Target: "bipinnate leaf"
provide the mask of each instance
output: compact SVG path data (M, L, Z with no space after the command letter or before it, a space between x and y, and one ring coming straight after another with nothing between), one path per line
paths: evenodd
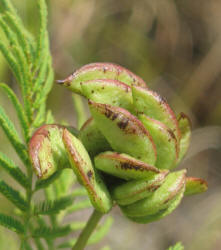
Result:
M54 228L46 226L41 226L38 228L33 229L32 233L32 237L37 238L57 238L62 237L70 233L70 226L54 227Z
M156 159L156 149L154 144L152 138L141 122L134 116L125 109L105 104L101 104L89 101L89 105L91 113L95 120L97 126L102 133L110 144L114 151L121 153L125 153L146 163L154 166Z
M22 211L26 211L28 208L28 204L24 198L23 198L19 192L10 186L5 182L2 180L0 180L0 193L3 195L11 202Z
M29 163L28 157L25 145L22 142L12 122L6 114L3 108L0 105L0 125L4 131L9 140L17 153L22 161L26 164L25 165L29 164Z
M3 83L0 83L0 87L8 96L12 103L13 104L18 116L22 129L24 135L26 140L27 140L29 136L28 133L28 121L26 116L23 110L23 108L17 97L13 91L10 87Z
M61 198L56 200L51 200L40 202L39 203L34 205L33 211L35 215L43 215L56 214L60 212L60 211L65 209L72 204L73 200L74 199L70 196L65 196Z
M35 187L35 191L40 190L38 189L46 188L53 183L54 183L55 180L61 175L62 171L56 171L56 172L51 175L51 176L46 179L38 179L36 182Z
M14 218L10 216L0 213L0 225L1 225L19 234L22 234L24 231L24 227L21 222Z
M40 69L43 65L44 60L48 61L47 60L47 58L45 58L46 53L47 55L48 50L47 45L48 41L47 26L47 6L45 0L40 0L38 1L38 5L40 16L40 27L37 44L37 48L36 63L35 61L36 66L40 66Z
M20 184L25 188L30 188L30 182L28 178L22 171L19 167L15 165L15 163L4 154L1 151L0 154L0 167L1 167L13 178Z

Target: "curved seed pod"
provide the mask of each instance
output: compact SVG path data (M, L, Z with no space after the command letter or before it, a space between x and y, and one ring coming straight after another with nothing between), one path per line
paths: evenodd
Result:
M99 211L103 213L107 213L112 207L112 201L109 193L104 183L99 174L93 167L89 156L82 143L75 137L66 129L64 129L63 136L63 141L68 154L69 159L73 170L78 178L83 184L88 192L89 197L94 207Z
M155 214L161 210L162 210L168 207L168 203L173 200L180 191L185 185L185 178L186 170L182 170L182 171L175 172L168 174L164 182L153 194L153 195L130 205L121 207L122 210L125 215L131 217L141 217Z
M138 223L144 224L159 220L160 219L161 219L173 212L173 210L175 210L180 203L182 199L184 194L185 186L184 186L171 202L168 205L168 207L162 210L161 210L155 214L151 215L149 215L142 217L127 217L131 220Z
M132 93L135 107L139 113L143 113L148 116L163 123L173 131L177 139L179 140L180 136L180 132L175 114L174 113L164 98L163 98L155 92L152 91L146 88L144 88L136 86L132 86Z
M208 188L208 183L204 180L200 178L191 177L187 177L186 180L186 186L185 193L183 194L188 195L192 195L201 193L205 192Z
M181 112L178 117L178 122L179 128L181 132L180 145L180 150L179 154L178 163L180 162L186 153L190 143L191 133L191 122L188 116L182 112Z
M71 75L65 79L63 80L59 80L58 83L62 84L67 87L71 90L75 92L80 94L82 93L80 83L90 80L105 79L111 79L120 81L128 85L136 84L135 85L146 87L146 83L139 77L127 69L121 66L115 64L109 63L92 63L87 65L86 65L77 70Z
M113 149L118 152L122 153L126 153L138 159L151 165L154 165L156 158L156 149L151 137L148 132L140 121L134 116L123 108L116 107L109 105L96 103L89 101L90 110L92 114L99 129L105 137Z
M159 188L161 186L165 179L168 173L168 170L165 170L149 179L135 180L129 181L116 187L113 189L111 194L112 198L116 201L118 205L128 205L133 203L137 201L148 197L153 194L153 192Z
M29 144L29 153L32 164L35 172L38 177L42 179L46 179L52 175L56 171L65 167L69 167L69 164L66 151L62 141L62 135L64 127L63 126L52 124L54 125L44 125L37 130L32 137Z
M175 164L178 157L178 149L177 140L172 130L162 123L156 120L152 119L145 115L139 115L138 117L145 127L149 132L152 137L157 149L157 160L155 164L155 166L161 169L171 169Z
M82 93L86 98L98 103L108 104L124 108L130 111L133 111L132 99L132 95L131 88L127 85L126 84L116 80L104 79L101 79L97 80L92 80L84 82L81 83Z
M97 126L93 118L92 117L86 121L83 125L80 130L79 136L78 136L87 150L91 156L94 156L99 153L102 152L109 150L111 150L111 148L109 144L103 135L97 127Z
M109 151L100 154L94 158L94 163L96 168L104 172L109 174L126 180L135 179L139 179L150 178L154 176L160 172L158 169L145 163L134 158L126 154L120 154L115 152L111 152Z

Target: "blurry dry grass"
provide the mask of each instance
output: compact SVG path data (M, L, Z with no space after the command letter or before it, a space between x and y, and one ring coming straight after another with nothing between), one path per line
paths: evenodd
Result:
M180 239L189 250L207 250L220 249L221 243L221 200L220 196L221 186L221 83L221 1L217 0L210 1L202 0L195 1L187 0L174 1L168 0L153 1L149 0L138 1L90 0L49 0L50 16L49 26L54 65L58 79L66 77L76 68L87 63L97 61L108 61L117 63L129 68L145 79L150 87L158 91L165 96L177 112L181 110L188 113L191 117L194 129L201 128L195 131L189 155L182 165L189 170L189 174L204 177L209 181L209 188L208 192L197 197L185 198L179 208L171 215L159 222L146 225L138 225L128 221L122 217L117 209L113 211L116 221L106 241L116 250L130 250L134 249L145 250L162 250ZM70 93L61 87L55 85L48 102L58 120L66 120L71 123L75 123L75 116ZM30 29L36 32L37 21L35 1L22 1L14 0ZM1 57L0 60L0 79L13 85L13 80ZM0 134L1 143L0 148L7 142ZM6 99L4 104L8 106Z

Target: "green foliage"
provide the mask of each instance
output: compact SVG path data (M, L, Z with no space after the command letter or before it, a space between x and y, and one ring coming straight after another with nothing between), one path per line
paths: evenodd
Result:
M37 180L35 186L35 191L39 190L40 189L45 188L49 186L51 184L60 176L61 172L59 171L56 172L47 179L43 180L45 179L41 180Z
M22 106L17 97L13 91L10 87L3 83L0 83L0 88L6 93L13 104L18 116L22 129L22 131L26 140L27 142L28 140L28 122L27 117L24 112Z
M181 242L177 242L174 246L170 246L167 250L184 250L184 247Z
M2 93L6 95L14 108L14 112L18 119L19 124L15 126L5 107L0 105L0 127L8 139L22 163L17 164L15 159L13 160L0 151L0 168L8 174L15 182L24 188L24 194L19 191L14 187L14 183L7 184L7 181L0 180L0 194L13 204L19 220L0 213L0 225L1 225L17 233L21 241L20 249L28 250L33 249L44 250L46 245L48 249L57 249L56 238L68 236L71 231L76 231L80 230L85 226L86 222L70 222L70 225L63 225L63 218L74 211L78 211L85 208L90 208L92 203L87 199L75 199L81 196L87 197L87 192L83 187L73 189L76 178L68 169L56 173L46 180L34 180L31 164L28 155L28 144L33 131L44 123L51 124L55 122L52 112L47 109L46 102L48 94L51 90L54 79L47 26L47 6L45 0L37 0L36 7L38 5L40 25L37 37L34 37L26 28L10 0L0 0L0 29L2 36L0 42L0 51L8 64L19 87L19 94L15 94L14 89L4 83L0 83L0 89ZM85 118L83 112L83 103L77 101L76 106L82 112L77 112L79 116L79 123L82 123ZM34 202L34 194L38 191L43 191L44 196L44 200L40 202ZM79 133L76 130L70 127L70 132ZM68 242L65 238L61 242Z
M70 227L68 226L61 227L57 227L53 228L45 226L42 226L33 230L32 235L33 237L42 238L54 238L61 237L67 235L70 231Z
M0 216L0 224L5 227L11 230L20 234L24 233L24 225L23 227L22 223L10 216L5 215L1 213Z
M28 162L28 158L26 148L19 137L19 136L12 122L6 114L3 108L0 105L0 125L4 131L9 140L20 158L25 164Z
M28 205L24 198L22 197L20 193L6 183L2 180L0 180L0 193L3 195L17 207L21 210L24 211L26 211L28 209Z
M34 208L34 214L37 215L42 214L40 215L54 214L58 213L62 210L63 210L72 204L73 200L73 198L69 196L67 196L56 200L46 201L41 202L35 205Z
M9 175L13 178L20 184L25 188L30 188L30 183L26 175L24 174L20 168L15 165L15 163L4 154L1 151L0 154L0 166L6 171L7 171Z

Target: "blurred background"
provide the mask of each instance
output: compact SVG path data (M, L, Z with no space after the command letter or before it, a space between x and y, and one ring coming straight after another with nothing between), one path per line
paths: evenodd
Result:
M188 168L188 175L205 178L209 184L209 188L206 193L193 197L185 197L177 210L161 221L145 225L136 224L126 220L117 208L112 211L115 221L109 234L100 245L109 244L113 250L163 250L180 240L188 250L212 250L221 249L221 122L221 1L217 0L210 1L202 0L195 1L187 0L139 0L123 0L119 1L109 0L49 0L49 30L51 41L51 47L55 72L55 79L64 79L77 68L85 64L93 62L113 62L126 67L143 78L149 87L163 95L171 105L176 113L182 111L190 115L193 125L193 135L189 152L179 168ZM70 92L55 83L48 100L48 105L52 110L57 122L67 121L71 124L76 124L76 116L73 106ZM38 15L36 7L36 1L24 0L13 0L26 25L35 35L38 31ZM13 234L0 227L0 249L16 249L17 241ZM16 85L8 67L0 54L0 80L17 89ZM0 150L14 157L12 148L5 146L8 142L0 130ZM0 195L0 211L13 212L8 202ZM1 104L5 105L10 116L15 121L12 108L0 92ZM87 249L98 249L98 246L92 246Z

